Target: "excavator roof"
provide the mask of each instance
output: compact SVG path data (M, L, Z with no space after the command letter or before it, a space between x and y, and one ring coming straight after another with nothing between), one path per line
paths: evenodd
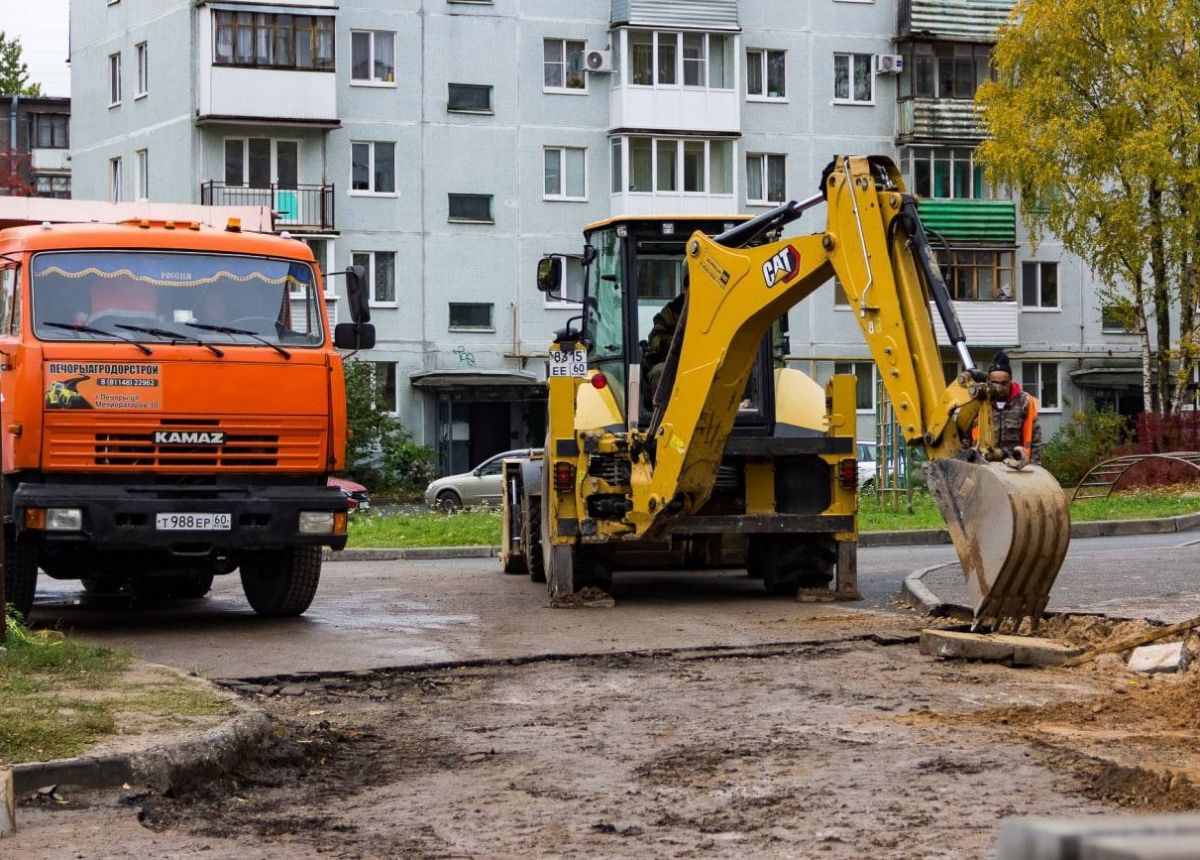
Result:
M699 214L674 214L632 215L626 214L612 217L588 224L584 228L585 233L600 229L622 224L633 225L648 225L672 222L735 224L749 220L751 216L743 214L717 214L713 215Z

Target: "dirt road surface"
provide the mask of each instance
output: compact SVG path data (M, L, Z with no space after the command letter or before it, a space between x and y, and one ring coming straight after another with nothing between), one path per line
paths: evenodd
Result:
M851 611L812 624L808 643L519 660L439 668L255 679L240 688L277 717L280 740L266 757L199 789L168 798L138 792L68 796L67 806L25 802L13 856L32 857L432 857L496 856L962 858L990 856L1000 819L1027 814L1102 814L1119 808L1165 810L1197 807L1200 749L1195 710L1200 676L1154 681L1129 676L1115 659L1077 669L1012 669L994 665L942 662L917 654L915 620L884 612ZM1157 759L1144 767L1121 751L1154 749Z

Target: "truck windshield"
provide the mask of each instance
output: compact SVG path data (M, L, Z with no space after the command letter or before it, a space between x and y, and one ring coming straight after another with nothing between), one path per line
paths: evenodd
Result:
M178 252L90 251L44 252L34 255L31 271L34 332L40 340L118 341L128 338L130 329L146 334L181 332L180 341L203 337L210 342L262 347L315 347L325 342L319 296L312 267L306 262L262 257Z

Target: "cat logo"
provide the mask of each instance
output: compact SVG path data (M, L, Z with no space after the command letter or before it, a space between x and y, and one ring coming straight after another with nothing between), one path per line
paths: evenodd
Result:
M767 287L771 288L781 283L789 283L798 273L800 260L798 251L793 246L789 245L766 261L762 267L764 280Z
M158 445L223 445L225 440L225 433L221 431L161 431L154 431L153 442Z

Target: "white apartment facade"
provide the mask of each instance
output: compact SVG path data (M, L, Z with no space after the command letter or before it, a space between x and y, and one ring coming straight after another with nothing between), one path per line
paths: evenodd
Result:
M545 253L579 254L583 224L618 214L762 212L779 201L811 195L824 166L835 153L886 153L902 161L908 178L937 202L927 213L951 235L960 312L983 360L997 347L1010 348L1020 376L1043 397L1049 432L1068 403L1084 403L1089 370L1103 369L1111 401L1127 384L1121 360L1137 354L1133 337L1105 331L1087 268L1048 242L1032 253L1011 202L983 187L969 155L979 136L968 104L979 63L1006 3L832 0L786 5L773 0L219 0L75 0L71 7L72 151L75 197L273 206L278 228L308 242L329 272L357 262L368 267L378 346L367 355L390 402L419 440L437 448L444 471L460 471L499 450L539 444L544 432L544 356L551 333L580 311L578 301L548 301L533 288L536 263ZM874 436L872 372L856 324L830 288L797 307L790 315L791 360L823 380L836 369L861 371L860 436ZM985 9L978 31L936 27ZM336 316L344 281L331 277L326 300ZM578 267L568 265L567 296L579 296ZM819 229L820 210L797 229ZM907 57L907 69L897 74L894 56Z

